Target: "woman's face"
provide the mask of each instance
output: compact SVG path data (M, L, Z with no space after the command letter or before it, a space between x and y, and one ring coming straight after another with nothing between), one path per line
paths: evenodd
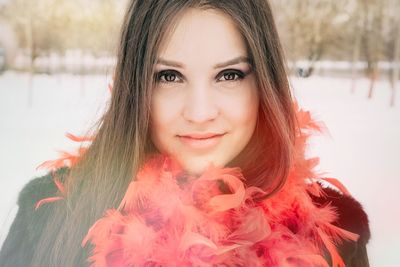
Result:
M223 167L240 153L249 141L254 131L257 119L259 101L255 76L249 63L245 42L230 17L218 11L208 10L190 9L184 13L172 35L161 43L158 59L155 69L156 83L153 91L151 109L151 137L154 144L159 151L173 157L191 174L196 175L201 174L211 163L215 166Z

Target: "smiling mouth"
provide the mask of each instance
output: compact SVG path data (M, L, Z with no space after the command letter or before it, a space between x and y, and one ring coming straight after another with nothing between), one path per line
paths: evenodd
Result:
M223 134L215 134L195 135L190 135L178 136L181 143L185 145L187 147L196 150L208 150L213 148L217 145L218 145L225 133Z

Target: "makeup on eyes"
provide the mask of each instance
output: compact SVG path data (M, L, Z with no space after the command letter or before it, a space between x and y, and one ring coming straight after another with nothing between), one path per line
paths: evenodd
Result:
M243 79L249 74L252 72L252 68L250 66L245 70L237 69L233 68L229 68L221 71L216 75L216 79L220 79L226 75L233 75L238 77L235 79L226 79L221 81L231 82L238 81ZM183 81L173 81L169 80L169 81L164 78L164 82L161 78L166 76L167 75L175 75L173 76L180 78L178 79L184 80L184 76L178 71L173 69L167 69L163 70L160 70L155 72L154 77L156 82L167 83L179 83Z

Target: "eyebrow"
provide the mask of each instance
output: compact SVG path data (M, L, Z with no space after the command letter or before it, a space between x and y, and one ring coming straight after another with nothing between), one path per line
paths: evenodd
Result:
M214 65L215 70L216 69L225 67L241 63L246 63L250 64L250 61L248 57L243 56L239 56L237 57L236 57L227 61ZM162 59L164 58L159 58L156 63L168 66L180 68L184 68L184 64L174 61L170 60Z

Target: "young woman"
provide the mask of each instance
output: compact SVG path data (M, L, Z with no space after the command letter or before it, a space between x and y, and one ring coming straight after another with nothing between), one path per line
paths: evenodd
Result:
M186 0L131 1L124 19L111 101L95 132L91 145L79 158L69 159L73 164L30 182L19 196L19 211L1 251L0 260L2 266L288 266L368 266L366 244L369 238L368 219L360 205L346 191L323 188L312 170L316 160L304 158L305 142L311 130L318 130L318 125L312 121L308 113L297 109L292 99L280 43L269 4L266 0L232 0L228 1Z

